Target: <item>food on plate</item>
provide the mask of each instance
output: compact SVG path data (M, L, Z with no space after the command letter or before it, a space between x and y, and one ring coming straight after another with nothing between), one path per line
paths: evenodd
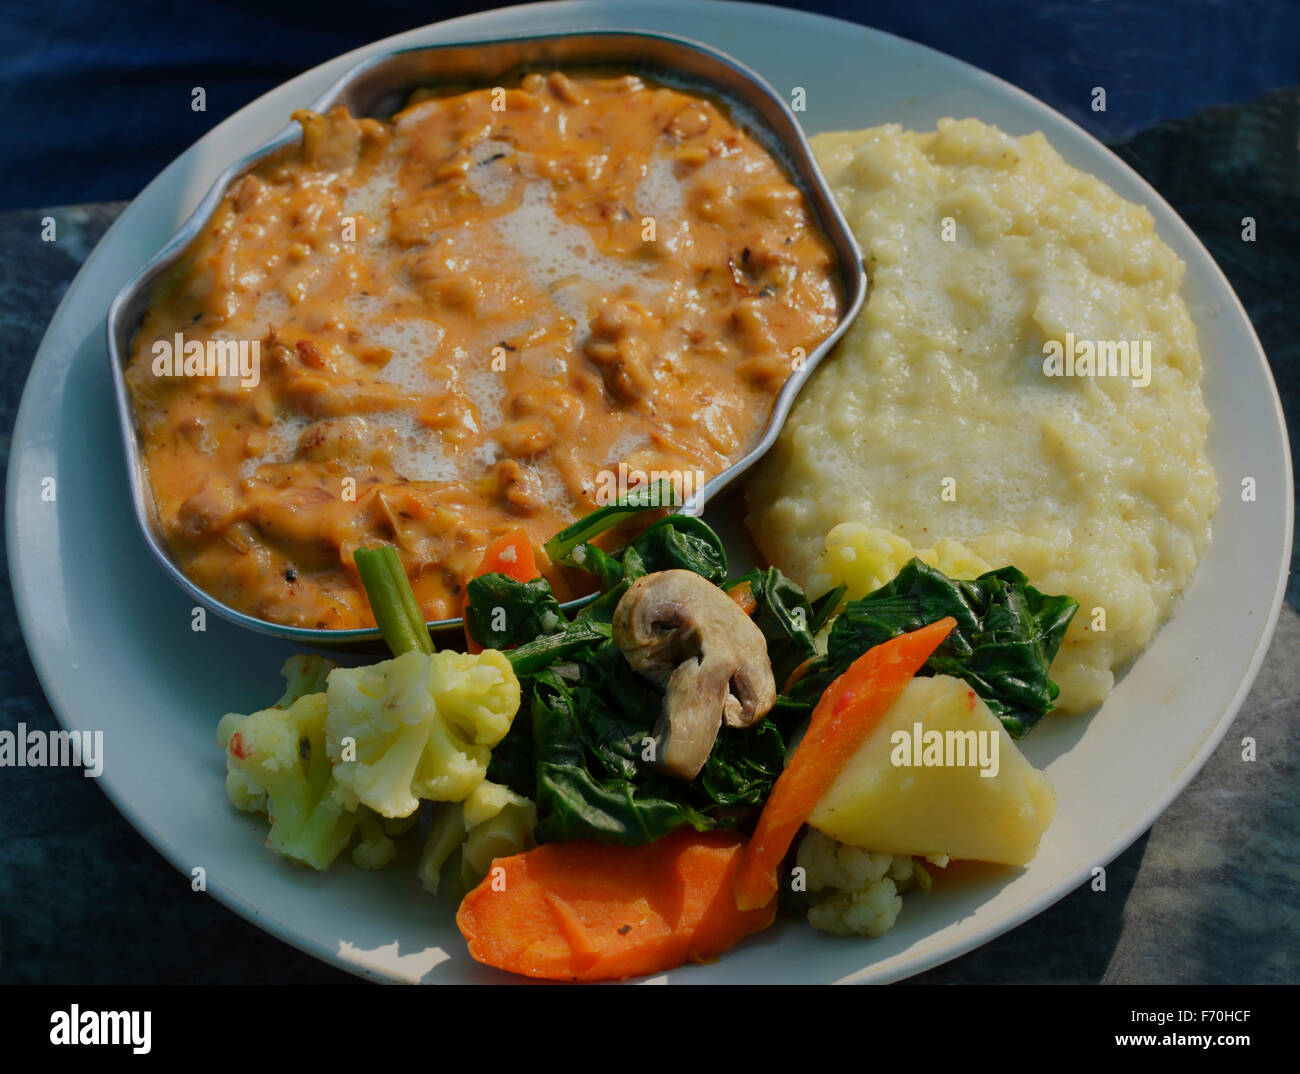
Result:
M847 597L857 599L877 590L893 579L911 559L917 559L953 579L972 579L993 569L992 565L980 558L959 542L947 538L936 541L932 547L916 548L906 538L882 529L872 528L859 523L842 523L826 534L823 551L815 563L815 572L809 582L809 589L814 592L842 586Z
M809 897L808 920L817 930L843 936L881 936L894 926L903 906L902 895L915 887L928 891L932 882L923 864L908 855L895 856L841 844L814 828L809 828L799 844L795 865L802 869Z
M688 828L639 847L612 847L583 842L553 843L495 862L494 872L461 902L456 922L468 941L470 954L480 962L530 977L575 981L618 979L661 972L691 961L709 961L747 936L770 926L778 909L775 894L761 907L739 910L733 896L734 881L745 845L744 837L734 832L696 832Z
M891 712L905 685L957 625L949 616L872 646L826 686L813 710L807 730L793 750L760 815L736 878L736 901L744 910L762 906L780 887L778 870L798 833L818 807L860 745L870 739L886 713Z
M957 581L914 557L883 587L850 601L841 584L814 601L775 567L730 577L725 547L707 522L685 514L661 515L658 491L643 488L568 526L545 543L550 561L590 573L598 595L570 617L515 534L494 541L466 586L465 627L476 653L433 652L394 547L362 548L355 554L369 601L396 655L375 665L344 669L320 658L294 658L286 667L288 708L223 720L232 802L273 814L272 850L316 809L328 839L320 852L294 859L324 869L357 833L353 862L374 869L394 859L399 842L423 840L416 874L427 892L461 902L457 920L473 958L515 973L562 980L617 979L711 958L772 923L780 904L805 911L814 927L847 935L879 935L894 924L904 890L929 888L930 873L914 856L941 868L954 856L1024 864L1051 819L1052 792L1011 743L1049 709L1056 692L1047 672L1076 605L1068 598L1040 594L1012 567ZM293 771L307 806L282 819L245 771L241 741L261 718L274 723L275 763ZM947 776L909 767L893 735L912 727L973 735L972 772ZM653 520L620 548L601 547L605 535L637 518ZM934 764L928 743L918 742L916 765ZM1001 767L984 764L989 742Z
M1145 647L1194 573L1219 499L1206 448L1207 414L1194 321L1179 293L1184 265L1156 235L1150 212L1119 197L1102 182L1067 165L1039 133L1018 139L971 118L941 121L936 132L914 133L894 125L814 137L812 147L866 256L871 288L863 312L803 390L781 435L747 487L751 529L765 557L816 596L822 585L846 582L864 542L835 529L851 523L874 535L865 545L897 540L941 556L959 551L972 573L1013 563L1044 591L1071 594L1081 606L1052 667L1062 711L1085 711L1108 696L1115 670ZM849 594L859 597L889 579L876 575ZM849 563L839 572L823 558L824 551Z
M362 803L385 817L409 817L420 801L463 802L485 778L491 750L508 732L519 705L519 684L506 657L493 649L469 655L447 650L431 654L413 651L367 667L335 669L328 675L326 745L342 800L349 806Z
M508 661L494 649L472 654L430 651L433 646L392 546L381 549L357 549L357 560L395 657L371 666L346 669L321 656L292 656L281 669L288 687L275 706L247 715L229 713L219 721L217 737L227 756L227 795L238 809L266 813L271 824L267 845L286 858L324 871L359 833L352 860L363 867L377 868L389 863L397 850L391 838L408 832L421 800L458 804L474 796L484 782L490 750L505 736L519 707L519 683ZM484 820L512 802L509 796L479 794L469 816Z
M763 634L746 613L722 590L691 570L672 569L641 576L627 588L614 610L611 631L614 642L633 669L664 686L663 706L653 734L656 767L663 773L686 781L694 778L705 765L723 722L730 728L748 728L768 713L776 699L776 688Z
M964 680L947 675L911 679L885 716L842 767L807 817L811 827L845 845L896 855L1025 865L1032 859L1055 811L1055 795L1046 777L1027 761L998 719Z
M354 864L378 869L409 842L420 884L439 899L459 901L457 921L474 959L514 973L557 980L617 980L716 957L792 909L829 934L879 937L953 859L1023 867L1039 852L1057 810L1052 785L1016 745L1056 708L1085 709L1105 698L1114 670L1145 646L1196 568L1217 502L1194 329L1178 293L1182 265L1155 237L1149 215L1063 163L1039 136L1019 140L970 120L917 136L892 127L818 139L818 152L869 260L872 288L863 316L800 399L776 450L749 487L751 526L768 563L733 577L721 538L703 519L661 510L682 500L672 479L646 480L608 504L568 476L627 460L605 454L603 415L674 430L651 440L664 470L693 457L719 469L736 456L678 448L713 431L685 380L636 380L637 345L603 365L600 334L608 299L524 352L501 382L522 391L532 347L589 377L604 410L583 410L581 431L549 414L545 449L510 459L557 468L535 509L497 494L495 518L477 525L501 456L478 487L459 470L437 492L463 536L450 559L411 519L387 510L394 464L371 455L371 494L388 524L358 498L351 533L317 564L315 579L351 587L348 624L376 621L394 657L352 669L305 657L285 666L289 686L279 706L222 722L231 801L271 818L270 848L299 863L325 868L350 846ZM446 97L416 104L388 131L340 116L308 118L304 152L328 155L334 183L371 182L394 141L431 146ZM480 166L505 176L486 200L497 241L544 183L549 211L566 224L570 188L515 136L500 158L477 160L468 133L452 147L466 200L483 212ZM670 93L643 83L543 79L536 94L597 111L606 96ZM432 363L469 352L470 324L496 293L480 287L444 324ZM424 624L433 598L463 616L468 654L434 649ZM429 425L447 458L505 436L466 407L474 429ZM390 256L409 203L458 214L419 197L385 203L387 230L368 232L376 264ZM803 314L834 317L834 289L820 235L800 232L823 256ZM583 300L583 280L519 291L552 312ZM618 255L647 278L670 280L681 266L631 246ZM275 471L289 488L303 456L253 464L241 479L254 490ZM568 184L621 184L617 170L567 178ZM613 221L591 248L608 257L621 232ZM687 226L694 258L714 233ZM584 591L593 598L570 615L560 602ZM332 159L350 123L358 147ZM504 130L480 125L478 138L504 140ZM455 375L427 394L459 392ZM652 330L670 333L666 304ZM345 471L342 454L317 473ZM292 311L313 309L310 288Z
M358 820L356 812L346 809L336 793L337 788L324 744L324 726L328 711L323 692L301 696L285 708L273 708L246 715L227 715L219 726L218 740L227 752L227 794L234 805L246 811L267 813L271 826L266 845L283 856L318 869L325 869L350 842Z
M372 622L351 554L369 543L396 546L425 619L457 617L467 583L493 538L517 528L537 547L556 530L599 507L614 474L673 473L694 489L753 448L791 371L835 328L843 307L834 254L804 196L775 157L718 100L637 76L575 72L531 72L498 87L420 96L388 122L355 118L340 108L325 115L298 113L303 139L237 180L183 258L157 282L126 368L154 499L170 553L189 579L222 602L265 621L309 628L356 629ZM562 600L590 578L541 558L537 566ZM201 375L254 348L259 359L250 375Z
M924 665L923 674L952 674L968 682L1014 737L1026 735L1054 706L1059 690L1048 673L1078 606L1071 597L1045 595L1034 588L1014 566L987 572L972 580L956 580L914 558L905 564L890 582L861 598L848 601L827 632L825 654L809 663L789 692L793 700L812 702L868 648L948 616L957 624Z
M433 894L447 889L461 896L478 884L488 873L494 859L520 853L535 845L536 809L532 802L506 787L485 780L481 782L464 802L438 803L433 810L432 825L416 872L424 888Z

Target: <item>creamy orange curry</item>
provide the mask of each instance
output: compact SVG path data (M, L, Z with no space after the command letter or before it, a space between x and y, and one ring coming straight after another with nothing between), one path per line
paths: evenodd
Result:
M398 548L426 617L459 616L464 587L493 536L522 526L538 548L540 564L563 600L582 584L540 555L545 538L596 507L602 478L619 467L713 476L746 453L760 437L776 395L796 364L832 330L842 309L833 254L805 200L773 156L712 100L631 75L529 73L509 86L421 98L387 122L302 112L303 142L237 181L181 263L160 282L135 340L129 373L158 511L176 562L200 587L238 610L275 623L337 630L374 624L351 560L355 547L387 541ZM157 355L173 342L256 341L260 360L257 382L158 365Z

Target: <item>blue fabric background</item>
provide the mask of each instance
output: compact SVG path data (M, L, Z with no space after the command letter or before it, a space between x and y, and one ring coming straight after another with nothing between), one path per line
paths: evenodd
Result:
M0 0L0 160L0 210L134 197L163 167L212 126L275 85L339 53L405 29L500 4L459 0L421 4L398 0L211 0L191 4L173 0ZM1243 101L1269 89L1300 83L1300 4L1281 0L1106 0L1067 3L1038 0L919 0L913 3L833 0L798 0L785 4L877 27L962 58L1032 93L1106 140L1121 139L1157 120L1184 117L1208 105ZM1108 88L1107 112L1087 111L1088 90L1098 84ZM192 112L189 92L198 85L207 91L207 111Z

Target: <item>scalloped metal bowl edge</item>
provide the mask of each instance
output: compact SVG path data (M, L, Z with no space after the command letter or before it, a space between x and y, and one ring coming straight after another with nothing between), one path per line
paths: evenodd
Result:
M362 60L307 106L317 112L344 103L356 114L387 111L378 105L421 86L443 81L485 81L493 75L480 74L466 80L464 67L489 68L498 75L521 63L610 63L642 68L689 87L710 91L743 108L734 117L782 160L809 201L838 259L844 309L836 326L788 379L776 399L762 438L745 456L701 486L681 509L698 515L712 498L752 467L773 445L803 384L857 316L866 297L867 282L859 248L816 163L802 129L783 99L755 72L720 50L687 38L648 31L595 29L562 34L524 35L393 50ZM154 281L177 261L206 224L235 180L268 157L299 140L298 127L291 125L225 168L173 237L121 288L109 307L106 324L108 350L135 517L151 555L171 580L203 607L238 626L285 641L331 650L374 649L382 643L377 629L326 630L278 624L240 612L198 587L173 561L158 517L125 372L132 338L150 301ZM462 629L462 618L429 621L426 626L437 635ZM577 610L595 598L595 594L562 604L565 611Z

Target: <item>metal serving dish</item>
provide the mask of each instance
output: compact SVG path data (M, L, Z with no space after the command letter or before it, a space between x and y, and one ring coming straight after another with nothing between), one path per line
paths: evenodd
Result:
M651 32L594 30L574 33L506 38L395 50L367 59L340 78L307 107L320 113L341 104L356 116L387 118L402 107L414 89L442 84L490 85L519 66L620 66L679 87L714 94L733 106L732 117L782 162L805 196L838 257L844 313L833 332L807 356L802 369L793 373L778 396L763 437L747 455L699 488L684 509L697 514L711 498L751 467L774 442L800 388L860 310L868 288L860 251L816 164L802 131L786 103L759 75L722 52L695 41ZM233 623L280 639L330 649L369 648L380 642L376 629L327 630L286 626L258 619L218 601L188 578L171 557L156 509L125 370L134 335L151 300L155 280L183 256L234 182L269 156L297 142L302 134L294 123L235 162L223 172L179 231L117 294L107 315L107 339L135 514L150 551L166 573L199 604ZM435 633L461 629L461 618L428 622ZM566 610L579 608L592 597L567 602Z

